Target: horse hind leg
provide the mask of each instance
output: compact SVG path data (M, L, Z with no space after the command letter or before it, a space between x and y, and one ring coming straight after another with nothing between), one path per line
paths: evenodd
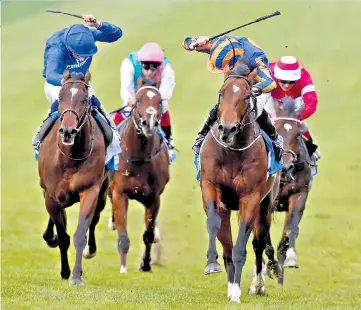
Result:
M138 270L147 272L151 271L151 249L154 242L155 235L154 233L156 218L159 211L160 203L160 197L158 196L150 206L146 207L145 214L145 223L146 229L143 235L143 241L145 245L145 250L142 262Z
M58 237L55 233L54 235L54 225L55 225L52 219L49 216L49 219L47 227L43 234L43 238L47 244L50 248L56 248L58 245Z
M89 259L95 257L97 249L96 247L95 230L96 226L98 223L100 218L100 214L103 210L106 204L107 195L109 184L108 178L106 178L99 193L96 210L89 228L89 234L88 243L86 247L84 248L83 253L83 257L87 259Z
M266 267L266 272L267 276L271 279L274 279L274 277L279 278L282 274L282 268L274 257L275 251L271 241L270 232L268 232L265 238L266 247L265 248L265 253L268 258L269 262L268 260Z

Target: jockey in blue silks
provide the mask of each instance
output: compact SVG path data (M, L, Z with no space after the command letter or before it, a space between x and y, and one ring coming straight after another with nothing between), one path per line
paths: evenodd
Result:
M79 72L85 74L89 69L94 55L98 49L95 43L96 41L105 42L116 42L122 35L122 30L118 27L110 23L97 21L93 15L84 15L83 17L88 26L95 28L94 30L80 24L74 24L67 28L55 32L46 42L44 56L44 63L43 76L46 80L44 88L45 94L51 105L50 110L43 123L34 136L32 143L36 150L39 151L41 140L40 142L39 133L41 128L48 133L58 117L57 113L59 101L59 95L63 81L63 72L68 69L72 72ZM107 114L104 108L96 96L90 84L89 87L89 96L92 107L97 109L108 122L111 128L113 123ZM113 136L116 137L117 132L113 129Z

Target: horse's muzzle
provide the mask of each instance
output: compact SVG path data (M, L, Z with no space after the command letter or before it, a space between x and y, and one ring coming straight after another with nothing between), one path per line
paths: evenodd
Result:
M72 145L74 144L74 140L79 131L78 129L70 127L61 127L59 130L60 135L62 138L62 143L65 145Z
M219 134L220 136L220 140L225 143L228 144L232 143L234 139L237 132L237 126L233 125L226 125L220 124L218 127Z

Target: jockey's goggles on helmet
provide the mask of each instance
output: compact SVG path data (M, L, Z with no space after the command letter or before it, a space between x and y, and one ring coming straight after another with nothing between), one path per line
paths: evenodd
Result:
M145 70L157 71L161 64L160 63L152 62L142 62L142 68Z
M283 80L279 80L279 83L283 84L287 84L292 85L296 83L296 81L289 81Z

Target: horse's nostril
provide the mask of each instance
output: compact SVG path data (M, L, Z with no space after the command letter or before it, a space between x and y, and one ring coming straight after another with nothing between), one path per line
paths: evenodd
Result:
M157 120L154 124L155 128L156 127L160 124L159 123Z
M142 123L143 126L146 126L147 125L147 121L145 120L143 120Z
M224 127L223 126L221 123L218 127L219 130L222 131Z
M64 129L62 128L60 128L59 131L62 135L64 133Z
M221 137L222 141L226 141L227 140L227 136L224 135Z
M71 135L76 135L78 131L77 129L72 129L71 131Z

